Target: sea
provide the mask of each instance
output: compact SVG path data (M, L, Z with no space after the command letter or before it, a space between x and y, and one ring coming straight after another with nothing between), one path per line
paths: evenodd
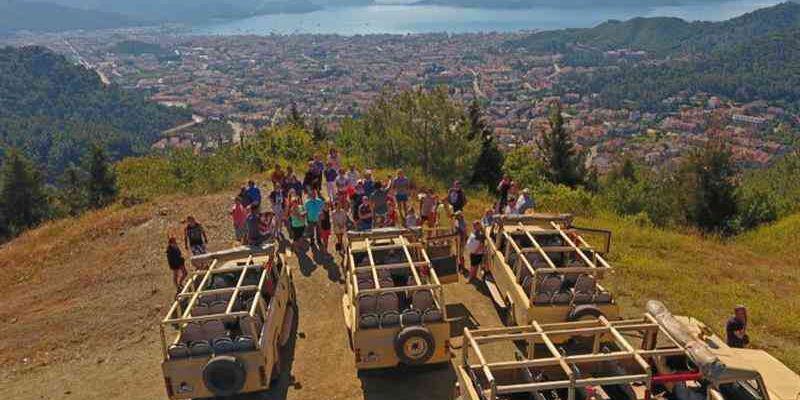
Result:
M205 35L225 35L314 34L333 34L348 35L371 34L405 34L443 32L453 33L530 31L590 27L611 19L624 20L636 17L670 16L690 20L718 21L727 19L761 8L778 4L780 0L741 0L717 1L691 0L671 6L636 6L614 7L595 5L584 7L536 7L522 10L482 9L402 4L379 4L367 6L327 8L310 13L298 14L262 15L241 19L212 23L191 28L194 33Z

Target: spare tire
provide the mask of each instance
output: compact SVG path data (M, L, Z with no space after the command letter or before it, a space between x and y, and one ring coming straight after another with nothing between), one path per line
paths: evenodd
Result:
M228 396L239 393L243 389L246 382L246 371L243 363L233 356L217 356L208 361L203 370L203 381L206 387L213 393L218 396Z
M598 308L593 305L579 305L570 312L568 316L568 321L575 321L591 319L598 319L599 317L604 315Z
M402 363L408 365L421 365L426 363L433 355L435 351L435 342L433 336L429 330L422 326L409 326L400 331L394 341L395 352Z

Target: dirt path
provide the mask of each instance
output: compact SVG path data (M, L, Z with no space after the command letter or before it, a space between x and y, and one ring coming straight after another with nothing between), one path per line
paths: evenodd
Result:
M109 400L113 399L140 400L166 399L160 367L160 345L158 324L174 293L163 258L163 243L169 234L180 234L181 222L189 210L206 226L215 250L231 244L232 230L225 215L230 193L140 206L131 209L99 212L76 220L53 224L24 237L0 250L0 282L6 289L5 299L0 305L0 385L5 398L20 400L58 399ZM342 285L333 259L315 254L300 259L290 256L289 261L298 268L296 283L299 311L297 335L288 348L284 365L290 365L275 388L266 393L244 397L261 400L340 399L392 400L407 399L449 399L455 378L447 365L408 370L398 369L358 374L346 338L341 307ZM471 285L461 283L447 285L445 290L450 317L463 317L462 322L471 326L497 326L500 322L491 301Z

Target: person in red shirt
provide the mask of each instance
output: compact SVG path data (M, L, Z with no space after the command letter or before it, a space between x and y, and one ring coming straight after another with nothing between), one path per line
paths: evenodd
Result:
M244 206L241 198L237 196L234 200L234 203L231 208L230 213L233 221L234 231L235 237L237 241L241 242L245 238L246 234L246 221L248 214L247 207Z

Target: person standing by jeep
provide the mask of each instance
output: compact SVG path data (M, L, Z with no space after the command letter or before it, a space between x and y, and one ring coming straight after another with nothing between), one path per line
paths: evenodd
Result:
M168 240L168 245L166 250L166 254L169 267L173 275L173 282L176 288L176 293L180 293L183 287L184 282L188 274L185 265L185 261L178 244L176 238L171 236Z
M395 198L399 212L399 216L401 220L404 220L406 216L408 207L408 201L410 196L411 184L409 178L405 175L403 170L401 169L397 171L396 177L392 178L390 189L394 192Z
M241 197L234 197L234 203L231 208L230 212L233 222L235 238L237 242L242 242L246 233L246 228L245 224L248 212L247 207L243 206Z
M745 305L737 305L734 310L734 315L726 322L726 329L727 343L730 347L737 348L745 348L749 343L749 337L747 334L747 311Z
M206 253L206 244L209 242L205 231L202 225L192 216L187 216L187 224L184 231L184 241L187 250L190 250L193 255L197 255Z
M485 252L485 244L486 238L482 223L477 220L472 223L472 232L467 240L466 246L469 253L470 263L469 277L468 280L471 280L475 278L479 267L482 264Z
M321 246L322 241L319 223L319 218L325 203L316 189L312 189L309 197L305 203L305 208L307 219L307 223L308 237L310 235L311 243L316 246Z
M459 181L454 181L453 185L448 192L447 201L452 208L453 212L457 212L462 211L467 203L467 199Z
M375 182L375 189L369 200L371 204L374 215L373 227L382 227L385 223L389 212L387 191L381 182Z

